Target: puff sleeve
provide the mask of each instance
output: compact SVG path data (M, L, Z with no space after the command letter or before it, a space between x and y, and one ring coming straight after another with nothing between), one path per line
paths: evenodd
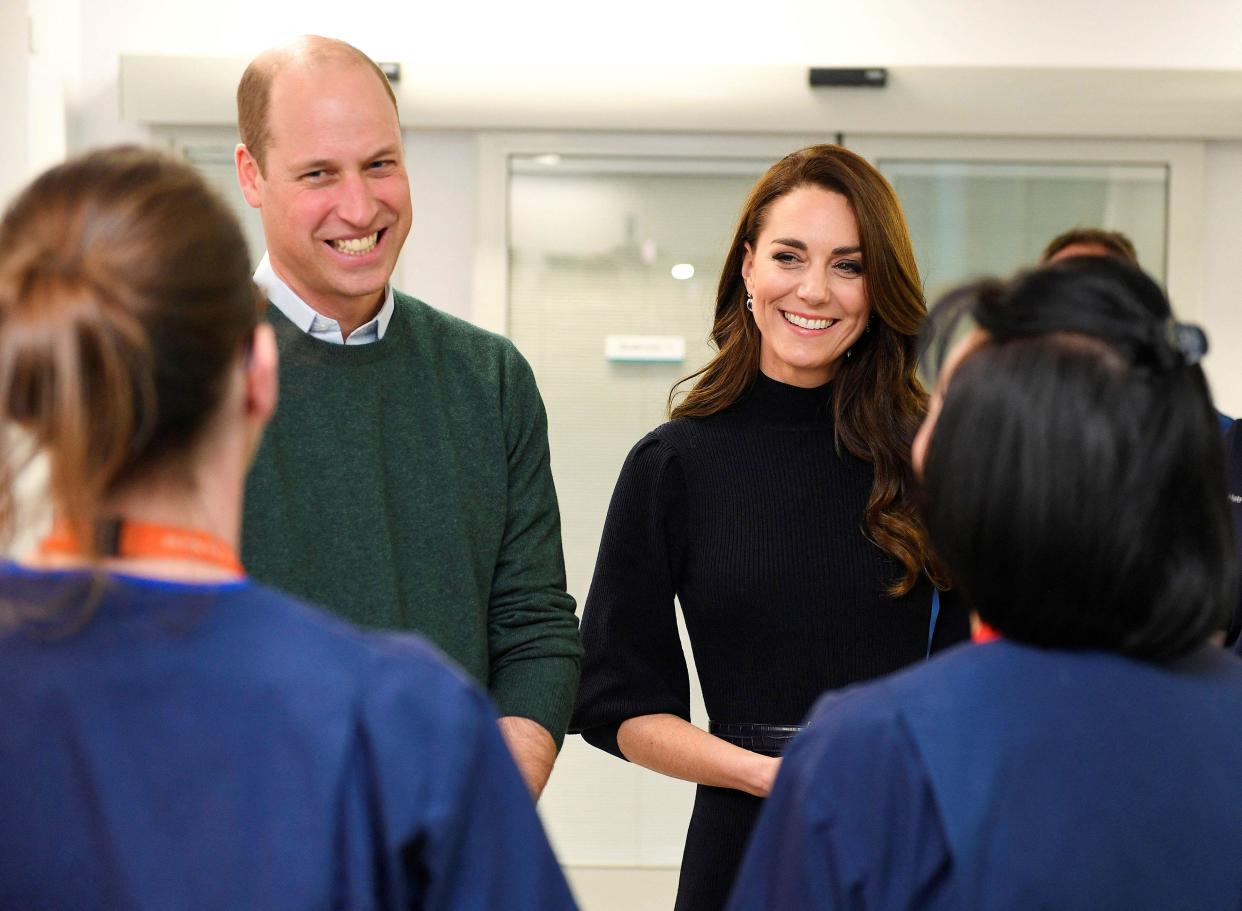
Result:
M616 729L629 717L668 713L689 720L690 706L688 671L677 628L674 603L686 547L686 483L675 449L655 431L637 443L625 460L609 507L591 587L583 610L582 625L584 656L582 679L570 732L581 733L588 742L624 759L616 744Z

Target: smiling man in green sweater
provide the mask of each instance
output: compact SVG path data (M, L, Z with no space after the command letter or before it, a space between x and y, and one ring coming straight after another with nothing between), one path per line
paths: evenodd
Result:
M500 713L501 730L533 794L542 792L567 725L577 683L580 649L573 599L566 593L558 511L549 465L546 418L530 367L510 343L393 290L388 282L411 223L411 205L395 97L375 63L344 42L310 36L260 55L248 67L237 90L241 143L235 152L239 181L248 203L260 210L268 249L254 277L267 296L281 352L281 400L248 480L242 556L251 574L367 626L415 630L425 635L489 689Z

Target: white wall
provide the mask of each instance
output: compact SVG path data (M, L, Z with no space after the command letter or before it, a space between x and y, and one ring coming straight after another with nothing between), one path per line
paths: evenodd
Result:
M402 255L401 272L395 280L401 288L440 309L465 318L470 318L472 295L472 272L475 226L475 146L472 134L449 132L408 133L406 146L413 204L412 227Z
M72 99L77 95L80 78L80 18L77 0L29 0L30 34L29 63L28 157L27 166L31 173L36 173L64 158L69 147L68 122Z
M1209 143L1205 163L1205 184L1202 320L1210 329L1210 351L1205 366L1219 408L1236 417L1242 416L1242 276L1239 269L1239 254L1242 249L1242 142Z
M0 206L5 205L25 181L28 170L27 138L29 133L28 48L27 8L24 0L0 0L0 86L4 86L4 91L0 91L0 121L5 139L0 145Z
M1242 5L1233 0L1193 0L1177 5L1158 0L1102 0L1088 5L1072 0L997 0L986 4L969 0L797 0L776 6L731 0L634 0L618 5L546 0L515 4L386 4L375 15L353 16L336 0L275 0L264 5L247 0L221 0L204 6L155 0L80 0L82 41L73 142L78 146L138 135L133 124L122 123L116 105L117 58L121 53L248 55L295 33L317 32L345 38L378 59L417 59L421 62L662 63L788 63L830 65L948 64L1238 69L1242 64Z

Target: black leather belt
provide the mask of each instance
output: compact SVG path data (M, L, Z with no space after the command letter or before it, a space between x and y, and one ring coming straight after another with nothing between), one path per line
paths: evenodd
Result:
M735 745L751 751L770 756L780 756L804 726L800 725L780 725L749 723L726 723L711 721L709 725L709 733Z

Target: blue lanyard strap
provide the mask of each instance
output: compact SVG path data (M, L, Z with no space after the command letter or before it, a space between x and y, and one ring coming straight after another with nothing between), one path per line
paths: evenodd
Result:
M926 658L930 658L933 640L940 609L940 594L938 589L933 586L933 591L931 603L931 608L928 632Z

